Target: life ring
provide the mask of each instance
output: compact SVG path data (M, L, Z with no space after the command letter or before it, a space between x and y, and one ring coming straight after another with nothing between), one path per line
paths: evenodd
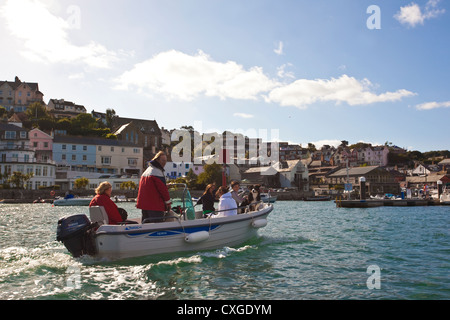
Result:
M55 192L53 189L50 193L51 196L55 196Z

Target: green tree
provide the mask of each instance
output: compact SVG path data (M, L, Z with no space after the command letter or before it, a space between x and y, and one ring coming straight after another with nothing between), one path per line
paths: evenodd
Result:
M218 164L214 163L209 165L207 163L204 167L204 172L200 173L198 176L197 181L198 187L202 188L203 189L209 184L215 182L218 187L222 184L222 166Z
M131 181L126 181L121 183L120 188L122 190L136 190L137 188L137 186L135 182Z
M28 118L37 122L39 119L46 118L46 119L50 118L50 116L47 111L45 107L42 103L38 102L34 102L28 106L26 111L25 112L25 113Z
M106 112L106 125L109 129L113 129L112 128L114 122L114 119L118 117L114 109L107 109Z
M87 178L84 177L76 179L74 183L74 187L77 189L86 189L86 188L89 184L89 180Z
M25 174L21 172L13 172L11 176L8 179L8 183L10 183L16 187L14 188L20 189L24 189L24 186L27 181L31 179L34 175L33 173L29 173Z
M197 181L198 177L194 172L192 168L191 168L186 176L186 183L189 189L190 188L195 188L197 184Z

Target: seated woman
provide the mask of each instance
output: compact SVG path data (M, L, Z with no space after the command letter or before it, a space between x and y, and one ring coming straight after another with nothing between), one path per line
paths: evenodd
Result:
M204 193L203 194L198 200L196 205L201 204L202 204L203 214L204 218L205 217L210 213L214 211L215 211L214 205L215 197L213 194L213 184L209 184L206 188Z
M103 206L108 216L109 220L109 224L116 225L124 221L121 215L117 206L110 198L112 190L112 185L108 182L102 182L95 191L97 195L90 201L89 207L96 206Z
M218 214L213 216L216 217L225 217L230 216L237 215L237 206L236 202L228 191L227 187L222 186L218 190L216 194L216 196L220 198L219 199Z

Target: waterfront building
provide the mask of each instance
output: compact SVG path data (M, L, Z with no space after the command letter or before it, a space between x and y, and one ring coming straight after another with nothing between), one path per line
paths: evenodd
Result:
M35 158L35 149L30 146L29 134L28 130L19 126L10 124L0 123L0 171L2 174L2 183L6 182L9 177L15 172L20 172L24 174L33 173L33 177L26 182L25 188L35 190L41 187L48 187L54 185L55 177L55 164L51 159L45 158Z
M29 133L30 146L35 152L35 157L37 161L44 161L53 160L53 136L46 133L40 130L41 129L33 128Z
M53 117L57 119L64 118L68 118L70 119L75 117L82 113L86 113L86 109L83 105L78 105L70 101L67 101L63 99L50 99L50 100L46 108Z
M4 107L8 112L12 109L16 112L25 112L27 108L30 104L35 102L39 102L43 103L43 93L39 91L39 87L38 83L27 82L23 82L16 76L14 81L0 81L0 105Z
M58 166L57 178L58 182L63 183L69 178L68 171L74 171L79 173L75 176L82 177L90 173L102 174L119 175L133 175L138 176L142 173L143 167L143 148L136 145L130 142L119 140L88 137L62 136L55 136L53 143L53 158ZM72 187L70 185L66 185L67 189Z
M170 179L174 179L185 176L188 174L191 169L193 170L194 174L198 175L204 171L203 169L203 165L195 164L192 162L167 162L164 168L166 175L166 177Z
M279 174L280 187L287 188L297 187L301 191L309 192L309 184L308 169L301 160L289 160L285 161L281 161L273 166L278 170Z
M326 178L328 184L336 186L340 186L344 190L344 184L348 183L352 184L353 189L359 189L359 179L363 176L366 180L365 184L366 186L366 191L371 195L383 194L387 193L398 194L400 193L399 183L396 181L394 176L388 171L378 166L367 166L363 167L359 167L343 168L327 175Z

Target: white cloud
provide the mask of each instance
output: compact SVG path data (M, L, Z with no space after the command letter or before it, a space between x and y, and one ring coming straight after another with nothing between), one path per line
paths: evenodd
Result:
M369 80L365 79L361 81L343 74L339 79L331 78L330 80L324 79L318 79L314 80L302 79L297 80L290 84L273 89L267 97L267 101L278 103L282 106L293 106L304 109L311 104L322 101L333 101L338 104L345 102L351 105L362 105L380 102L397 101L405 97L410 96L415 94L409 91L402 89L395 92L388 92L380 94L376 94L368 90L372 85Z
M46 4L36 0L7 0L0 9L0 15L10 31L12 35L23 42L23 49L20 54L33 61L49 63L77 63L81 62L91 67L104 68L109 68L111 64L119 59L117 53L109 50L102 45L92 41L85 45L76 45L71 42L69 38L69 30L74 27L70 17L66 20L51 13L48 6L51 1Z
M283 53L283 47L284 45L282 41L280 41L278 45L278 48L274 49L274 52L278 55L282 55Z
M439 108L445 108L450 107L450 101L445 101L447 102L429 102L417 105L416 108L418 110L429 110Z
M177 98L181 100L190 101L202 94L213 97L249 100L255 100L259 98L261 93L269 91L277 84L263 73L262 67L253 67L247 70L235 62L229 61L225 63L213 61L208 55L200 51L195 55L190 55L174 50L160 53L141 63L136 64L133 69L124 73L114 81L117 83L116 89L128 90L133 88L141 92L150 91L159 93L171 98Z
M407 6L401 7L399 12L397 12L394 16L400 23L408 25L414 27L419 24L423 25L425 20L437 17L439 15L444 13L446 9L437 9L437 5L440 0L429 0L426 5L423 12L419 5L413 2Z
M254 118L254 115L243 113L234 113L233 116L242 118L247 119Z
M242 66L233 61L223 63L214 61L211 57L201 51L194 55L190 55L174 50L162 52L143 62L137 64L130 70L125 72L115 80L115 89L124 90L133 90L143 94L151 95L156 93L161 94L169 99L177 99L185 101L191 101L201 96L216 97L223 99L258 100L262 98L268 103L277 103L283 106L292 106L300 108L304 108L313 103L323 101L333 101L339 104L344 102L350 105L362 105L380 102L396 101L415 94L404 89L393 92L388 92L377 94L370 91L374 87L367 78L361 81L345 75L338 78L310 80L306 79L299 79L291 83L282 83L265 75L261 67L253 67L247 70ZM278 77L291 80L295 78L293 74L285 71L286 65L282 65L278 70Z

